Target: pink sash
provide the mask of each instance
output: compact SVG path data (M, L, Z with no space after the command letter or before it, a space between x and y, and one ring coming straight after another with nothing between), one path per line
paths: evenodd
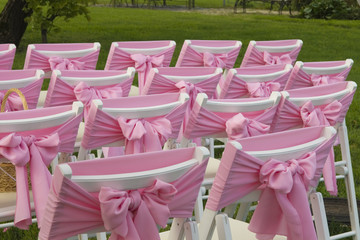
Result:
M291 74L288 82L285 88L286 89L294 89L308 87L323 85L341 82L345 81L351 69L350 67L346 69L340 73L332 74L321 75L313 74L308 74L297 66L295 66Z
M263 65L285 64L294 64L301 49L301 46L298 47L289 52L283 53L270 53L266 51L262 52L261 52L252 45L249 45L249 48L246 53L242 64L241 67L249 67ZM249 54L247 54L248 52L249 50Z
M12 68L13 63L15 55L16 49L12 49L4 54L0 55L0 70L11 70Z
M105 229L112 232L110 239L116 239L120 240L127 239L143 240L150 239L155 240L160 239L156 225L165 226L169 217L191 217L193 209L199 189L203 179L207 163L207 159L199 165L193 168L177 180L170 184L155 179L154 184L150 187L143 189L128 191L119 191L108 188L102 188L99 194L88 192L72 181L62 176L58 169L56 169L46 208L47 209L39 235L39 239L63 239L80 233L84 233L94 229L102 230L104 225Z
M257 238L260 240L272 239L277 234L287 236L289 240L297 240L302 239L313 240L317 239L308 202L307 193L309 186L315 186L321 176L321 172L329 152L335 140L335 136L328 141L320 146L313 152L306 154L300 158L284 162L273 159L264 162L247 154L243 151L237 151L233 149L224 152L218 172L215 178L214 183L206 207L211 210L216 211L258 189L262 191L260 196L259 203L250 222L249 229L257 234ZM234 161L228 154L232 155L236 153Z
M66 59L68 58L56 57L48 57L42 54L35 50L32 50L30 58L26 69L41 69L46 72L58 69L59 70L95 70L96 66L98 60L99 50L93 52L82 57L72 58Z
M126 69L129 67L134 67L138 73L138 77L139 91L141 92L146 80L148 74L152 67L169 67L173 53L175 49L175 46L173 46L168 49L163 51L160 53L152 55L134 54L130 54L124 51L119 48L115 48L114 52L113 57L110 63L106 65L105 70L121 70Z
M225 54L215 54L208 52L201 53L197 51L190 46L187 46L186 52L182 58L181 67L217 67L229 69L233 67L238 56L241 46L238 47L232 50Z
M29 163L31 175L31 182L34 199L35 209L37 218L40 226L44 212L46 201L50 186L51 179L51 175L47 167L59 152L73 153L78 126L82 118L81 114L60 127L51 134L39 137L35 137L34 135L22 136L15 133L12 133L0 139L0 155L4 157L14 164L16 169L16 182L17 200L15 214L15 226L22 229L28 229L28 226L32 224L27 171L27 163Z
M188 122L187 128L185 129L184 136L189 139L224 133L223 136L231 139L236 140L246 137L268 133L270 130L270 126L272 123L277 110L277 106L270 108L265 111L246 113L214 113L203 108L197 103L195 103Z
M25 97L29 109L35 109L37 105L39 96L43 82L43 78L42 78L24 87L19 89L23 94ZM17 93L11 93L8 98L5 107L5 111L15 111L24 110L23 105L21 99L18 95ZM7 90L1 90L0 93L0 101L1 103Z

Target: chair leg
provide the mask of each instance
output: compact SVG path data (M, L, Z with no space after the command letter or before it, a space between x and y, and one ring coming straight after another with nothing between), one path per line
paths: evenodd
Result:
M185 222L184 227L185 234L186 240L197 240L199 239L199 235L198 228L196 223L192 221L188 221L190 222Z
M204 210L202 198L203 193L202 195L202 190L200 187L200 191L199 191L197 199L195 205L194 211L195 215L195 219L197 223L200 223L200 220L203 214L203 208Z
M323 199L322 194L318 192L315 192L310 195L311 206L312 208L315 224L318 240L326 240L330 239L329 229L328 226L326 214Z
M99 233L96 233L97 240L107 240L106 233L107 232L103 232Z
M223 213L219 213L215 218L216 222L216 226L219 240L230 240L232 239L230 226L229 221L229 219L227 215Z
M242 203L241 203L239 208L238 211L236 218L238 220L242 221L246 221L248 214L250 210L251 204L251 202L245 203L246 202Z

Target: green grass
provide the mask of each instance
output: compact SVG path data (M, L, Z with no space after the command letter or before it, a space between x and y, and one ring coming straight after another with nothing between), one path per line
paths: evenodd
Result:
M90 7L92 21L88 22L82 15L68 22L56 21L62 30L57 33L50 34L48 38L50 42L58 43L63 42L100 42L102 46L98 62L97 69L103 69L106 61L110 46L112 41L175 40L177 45L171 66L174 66L182 45L185 39L225 39L242 40L243 46L235 66L240 66L241 61L250 40L302 39L304 43L303 47L298 57L301 61L319 61L342 60L351 57L355 63L347 79L360 83L360 21L320 20L307 20L275 15L231 14L221 16L215 15L206 15L195 11L186 12L133 8L122 8ZM357 196L360 197L360 140L359 95L357 92L347 116L347 120L355 180L357 188ZM20 70L23 66L27 45L31 43L40 43L41 39L40 33L29 26L16 53L14 68ZM215 3L223 2L218 0L209 0L209 6ZM344 188L340 188L340 196L345 196ZM35 239L26 236L16 239ZM0 239L14 239L12 238L5 238L0 234ZM5 0L1 0L0 6L4 5ZM196 1L199 5L206 0Z

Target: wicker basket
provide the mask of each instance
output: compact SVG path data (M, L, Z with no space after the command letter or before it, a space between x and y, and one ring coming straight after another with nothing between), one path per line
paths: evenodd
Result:
M0 163L0 192L11 192L16 191L16 175L15 166L11 163ZM13 88L7 91L4 96L1 106L0 112L4 112L5 110L6 102L10 94L14 92L18 94L22 101L24 110L28 110L28 106L25 97L19 89ZM27 168L28 172L28 179L29 183L30 183L30 179L29 168ZM30 188L30 184L29 185Z

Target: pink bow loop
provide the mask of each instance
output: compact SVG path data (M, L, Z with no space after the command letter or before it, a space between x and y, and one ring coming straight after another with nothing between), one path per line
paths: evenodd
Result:
M273 91L279 91L281 87L280 83L276 82L268 81L270 82L262 82L246 83L248 91L251 97L266 97L270 96Z
M110 239L132 239L136 240L151 239L159 239L158 230L156 224L163 226L165 226L170 213L168 205L175 195L176 191L175 187L170 184L157 180L156 180L153 186L144 189L142 192L138 191L119 191L106 187L102 187L99 196L101 215L106 229L113 232Z
M303 121L304 127L316 126L325 125L329 126L330 125L335 125L341 113L342 104L336 100L327 105L322 109L319 108L315 108L311 102L309 101L304 104L300 109L300 114Z
M227 121L226 122L226 131L229 138L229 139L234 140L238 140L243 138L265 134L269 132L270 128L270 126L262 123L255 120L246 118L240 113L231 118Z
M312 82L313 86L317 86L329 84L329 83L340 82L344 81L344 77L342 76L337 76L325 75L311 74L310 77L310 81Z
M269 53L270 52L264 51L263 54L263 58L264 62L268 65L283 64L292 64L292 60L289 54L284 54L280 56L274 56Z
M216 67L225 68L228 56L227 54L213 54L209 52L204 52L203 54L203 58L204 66L207 67Z
M134 62L135 60L135 67L136 71L141 72L145 72L153 67L162 67L165 56L163 55L158 56L154 56L139 54L134 54L130 55L130 57Z
M49 61L50 66L51 70L81 70L85 69L85 63L77 60L75 60L59 57L50 57L48 61Z
M29 162L30 158L29 150L28 149L27 144L23 141L22 140L21 136L16 135L15 133L11 133L5 137L0 140L0 154L7 159L14 165L19 167L23 167Z

